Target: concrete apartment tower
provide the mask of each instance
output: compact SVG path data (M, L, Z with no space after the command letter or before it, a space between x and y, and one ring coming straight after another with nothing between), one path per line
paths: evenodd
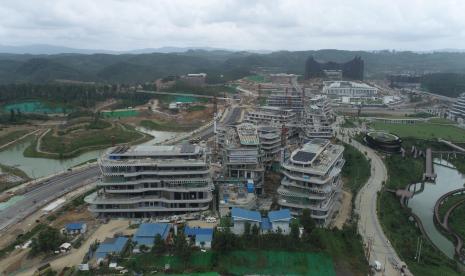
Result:
M98 161L101 172L101 180L98 184L99 190L85 199L90 205L90 210L103 217L122 217L137 218L163 216L175 214L182 214L208 210L212 201L212 192L214 188L211 180L209 163L205 149L199 146L187 145L163 146L123 146L113 147L104 152Z
M345 161L343 157L344 146L334 144L326 139L314 138L305 144L300 148L293 151L290 157L282 165L282 172L283 176L280 187L278 188L279 204L284 208L289 208L293 215L300 215L303 209L309 209L312 217L318 225L324 226L328 225L334 212L337 208L337 202L340 195L342 183L340 175Z

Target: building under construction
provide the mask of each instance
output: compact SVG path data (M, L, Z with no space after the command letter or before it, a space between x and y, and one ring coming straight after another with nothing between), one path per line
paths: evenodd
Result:
M283 177L278 192L279 198L278 202L282 207L291 209L291 213L295 215L301 214L303 209L309 209L312 217L317 224L324 226L328 225L334 212L337 208L337 202L340 195L342 183L340 175L344 162L343 154L344 148L342 145L332 144L329 140L325 139L314 138L299 148L292 152L291 156L282 165L282 169Z
M214 188L210 173L210 163L207 156L207 150L203 147L185 144L187 145L161 146L119 146L110 148L103 153L98 162L101 173L101 181L97 183L98 191L86 197L85 201L90 204L89 209L97 215L108 217L148 218L176 214L183 214L208 210L213 199L212 192Z
M314 138L331 138L333 135L333 130L330 124L333 122L334 118L330 104L330 103L327 97L322 95L317 95L310 98L307 101L306 107L302 117L301 132L303 141L305 141Z
M254 190L258 194L262 193L264 173L263 156L258 131L256 126L248 123L244 123L237 126L226 127L217 129L218 135L218 148L221 155L222 169L222 174L218 180L220 182L230 184L234 184L241 187L247 187Z

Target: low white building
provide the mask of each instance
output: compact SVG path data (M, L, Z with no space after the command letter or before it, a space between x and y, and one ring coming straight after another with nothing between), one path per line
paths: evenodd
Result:
M87 224L83 222L74 222L66 224L65 229L66 233L71 235L82 234L86 232L87 228Z
M231 216L233 221L233 233L239 235L244 233L246 223L250 223L251 229L255 225L259 228L262 221L261 214L257 211L252 211L239 208L232 208L231 212Z
M323 93L329 95L341 97L345 96L352 97L372 97L378 95L378 89L369 85L365 83L360 82L344 81L324 81Z
M289 234L290 232L290 228L291 214L289 209L280 209L282 210L274 211L270 211L268 214L268 218L270 222L271 226L271 231L275 232L279 232L281 230L283 234Z

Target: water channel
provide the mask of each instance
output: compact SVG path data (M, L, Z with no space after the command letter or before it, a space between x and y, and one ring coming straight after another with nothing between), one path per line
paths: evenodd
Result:
M74 158L65 159L61 160L44 158L32 158L23 156L23 152L32 142L34 138L33 137L29 137L17 143L16 143L0 152L0 163L9 166L13 166L22 170L29 176L32 178L37 178L42 177L67 170L67 169L79 164L98 157L101 154L102 150L95 150L84 153ZM178 135L183 135L184 133L177 132L155 131L142 128L137 128L139 131L147 133L155 137L151 140L143 144L145 145L149 145L165 141L173 138Z
M441 234L434 224L434 205L439 198L446 193L453 190L464 187L465 177L453 167L453 165L444 160L435 159L434 170L437 175L436 183L425 183L424 190L416 194L409 200L408 205L412 210L414 214L418 216L424 227L426 233L431 241L445 254L450 258L453 258L454 254L454 247L453 243ZM421 187L421 183L410 186L412 192L415 186L416 191L420 191ZM440 165L442 164L447 166Z

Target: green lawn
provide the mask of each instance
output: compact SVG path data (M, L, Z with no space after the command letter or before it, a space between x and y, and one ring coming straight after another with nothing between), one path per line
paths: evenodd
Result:
M62 135L56 135L52 130L42 138L41 149L42 150L53 154L44 154L35 151L36 142L32 143L24 152L24 155L28 157L65 158L76 156L85 151L109 147L113 144L130 143L137 141L143 142L151 137L146 135L146 140L142 139L145 135L136 131L131 127L126 125L123 129L122 125L118 125L113 127L104 129L89 129Z
M427 121L431 123L442 124L455 124L457 123L453 121L448 119L442 118L432 118Z
M29 132L28 130L16 130L18 131L13 131L5 135L0 136L0 146L6 144L19 138L23 136Z
M465 194L456 194L458 195L454 195L447 198L439 208L439 215L442 220L444 216L448 209L453 205L459 201L464 199L465 198Z
M465 203L462 203L452 212L449 218L449 224L451 228L457 232L459 236L461 236L463 240L465 237Z
M266 82L265 77L260 75L253 75L245 77L247 80L255 82L262 83Z
M375 122L370 124L371 127L377 130L383 130L397 135L402 138L409 137L420 139L433 139L442 138L454 142L465 142L465 130L451 125L444 125L429 123L418 123L413 125L390 124L379 122Z

